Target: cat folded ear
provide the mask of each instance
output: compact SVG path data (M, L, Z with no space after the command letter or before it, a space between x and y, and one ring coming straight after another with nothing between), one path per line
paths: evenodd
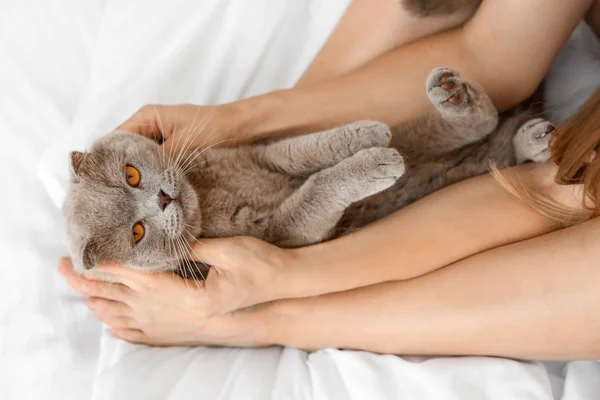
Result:
M80 274L95 267L96 266L97 254L99 248L97 242L94 238L77 237L71 239L70 243L72 260L75 271Z
M77 182L79 181L80 174L80 170L87 155L87 153L76 151L70 152L70 159L71 175L72 181Z
M92 238L87 240L84 244L81 251L81 263L84 270L88 270L94 268L96 265L96 254L98 250L98 246L97 241Z

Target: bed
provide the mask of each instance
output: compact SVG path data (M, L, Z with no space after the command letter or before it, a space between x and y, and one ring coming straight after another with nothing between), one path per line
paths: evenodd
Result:
M67 251L60 205L64 195L68 151L89 145L93 139L107 132L145 103L219 103L293 85L314 58L348 5L349 0L218 0L128 1L106 0L2 1L0 7L0 130L3 140L0 157L4 193L0 196L0 322L0 399L14 400L37 399L129 399L385 399L550 399L583 400L600 398L600 363L585 361L562 363L527 362L483 357L417 358L328 349L309 354L292 348L241 349L233 348L156 348L130 344L113 338L84 306L82 298L71 292L56 272L56 260ZM550 74L547 98L557 120L565 119L600 81L600 52L597 40L585 27L580 27L557 61Z

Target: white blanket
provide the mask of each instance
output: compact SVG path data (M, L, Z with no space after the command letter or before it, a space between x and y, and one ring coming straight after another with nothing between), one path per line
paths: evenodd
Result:
M0 0L0 130L3 140L0 156L3 192L0 196L0 322L0 399L249 399L366 399L389 398L426 399L547 399L588 400L600 393L600 367L591 362L541 364L489 358L405 358L350 351L325 350L309 354L293 349L153 348L128 344L110 337L56 273L56 259L67 253L63 221L58 207L64 194L68 150L83 147L118 124L143 103L218 103L293 85L321 47L347 5L348 0L196 0L146 1L92 0L18 1Z

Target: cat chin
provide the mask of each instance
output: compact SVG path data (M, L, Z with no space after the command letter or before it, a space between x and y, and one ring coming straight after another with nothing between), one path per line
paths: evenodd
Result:
M177 205L182 219L182 223L180 223L179 231L179 236L188 236L183 234L185 231L194 238L198 238L201 233L202 217L200 211L200 206L199 201L195 192L189 183L185 182L184 188L181 193L180 200Z
M131 269L134 270L147 273L152 273L171 272L177 269L177 267L163 266L150 266L130 265L126 265L126 267Z

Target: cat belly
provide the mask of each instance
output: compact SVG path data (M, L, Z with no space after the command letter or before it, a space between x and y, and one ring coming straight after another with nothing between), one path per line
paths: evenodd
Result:
M214 166L210 185L199 185L197 191L202 217L201 237L252 236L263 239L265 231L274 212L301 186L303 180L274 172L256 165L247 165L247 168L233 168L229 165Z

